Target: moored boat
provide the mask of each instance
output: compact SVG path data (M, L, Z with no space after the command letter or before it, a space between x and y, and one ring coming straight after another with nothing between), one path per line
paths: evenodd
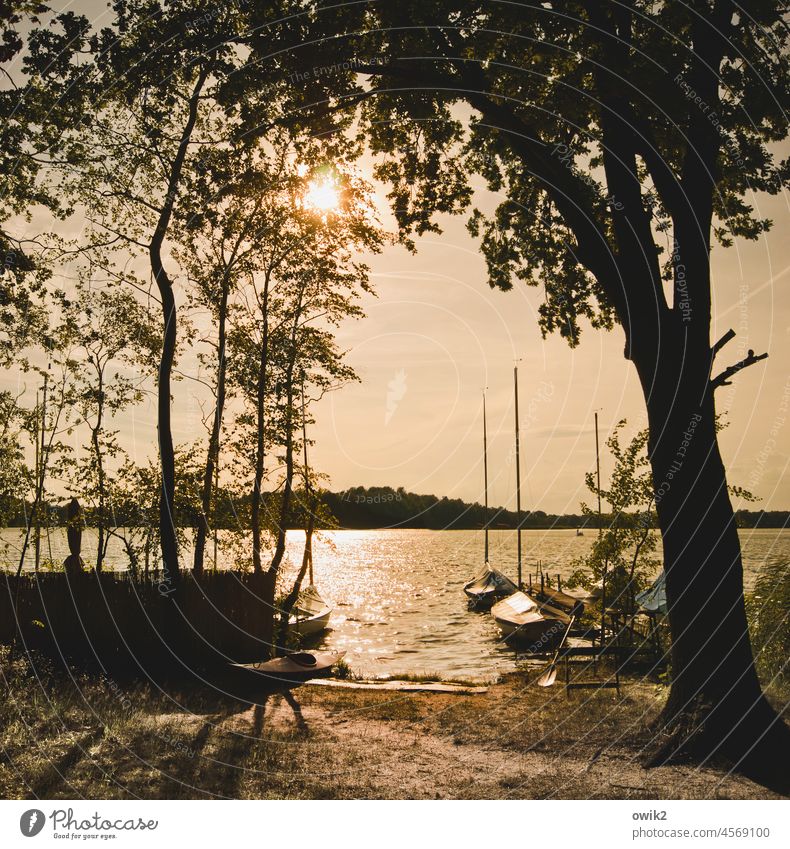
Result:
M501 599L518 591L517 585L506 576L486 563L481 573L466 584L463 589L469 600L470 605L476 609L488 609L497 599Z
M534 595L538 601L544 602L569 614L575 611L578 615L583 611L585 600L589 603L592 599L589 593L585 590L570 589L566 590L559 590L548 587L545 587Z
M311 584L299 593L298 600L289 617L288 628L289 632L296 634L303 638L313 636L328 628L332 610L321 597L316 587Z
M519 591L498 602L491 608L491 612L505 639L529 644L534 651L540 651L553 645L560 639L570 621L570 617L562 611L545 604L541 604L525 593Z

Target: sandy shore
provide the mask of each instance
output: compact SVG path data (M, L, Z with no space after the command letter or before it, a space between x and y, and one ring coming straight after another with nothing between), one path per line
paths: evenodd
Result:
M524 798L775 798L769 791L715 764L642 769L639 758L650 741L649 722L660 710L665 688L636 678L625 683L619 696L611 690L567 694L560 683L547 690L534 686L535 673L515 674L482 692L468 694L359 689L307 685L291 690L238 698L208 686L121 681L84 674L73 678L51 677L5 663L1 682L7 694L0 709L0 795L6 798L405 798L409 799Z

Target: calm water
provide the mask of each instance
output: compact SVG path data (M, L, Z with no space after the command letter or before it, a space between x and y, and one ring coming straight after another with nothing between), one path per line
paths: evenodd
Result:
M315 581L324 597L334 608L331 626L321 644L346 651L351 668L368 676L411 672L488 679L514 667L513 653L498 644L498 632L490 615L467 612L461 586L480 568L482 557L482 533L475 531L388 530L384 531L337 531L321 534L314 544ZM564 579L572 570L571 562L587 552L593 540L592 531L579 538L571 531L528 531L524 533L525 569L534 572L539 559L553 580L558 572ZM769 561L790 563L790 530L741 530L747 588L763 564ZM516 544L514 532L494 531L491 535L491 563L515 578ZM49 539L42 540L42 556L61 563L67 552L65 533L53 530ZM304 533L289 533L287 578L301 560ZM6 545L5 561L11 563L19 544L19 532L3 530L0 538ZM126 561L120 544L113 544L109 552L109 565L124 569ZM85 533L83 550L88 563L96 536ZM184 551L184 563L189 562L189 553ZM209 544L206 560L212 558Z

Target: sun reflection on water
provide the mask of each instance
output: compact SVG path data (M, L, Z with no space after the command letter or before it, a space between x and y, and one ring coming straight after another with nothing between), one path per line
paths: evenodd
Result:
M331 627L322 640L324 646L346 651L350 668L367 676L405 673L437 673L445 676L489 680L514 667L513 653L498 644L497 628L489 615L468 612L461 587L481 567L482 541L479 531L390 530L386 531L333 531L319 534L314 543L315 581L323 597L334 608ZM594 539L592 533L578 538L573 531L527 531L524 536L525 572L533 570L539 558L553 579L559 571L565 578L572 570L571 561L587 552ZM790 560L790 530L744 530L739 531L743 548L745 581L748 590L762 564L768 559ZM491 534L491 563L515 577L515 533L497 530ZM303 556L304 532L289 532L283 586L289 585ZM54 560L61 562L68 552L64 529L53 529L48 543ZM106 568L126 569L127 560L120 541L111 539ZM21 529L3 529L0 539L10 552L18 551ZM89 563L96 553L96 534L89 531L83 535L83 555ZM190 549L181 551L183 564L191 561ZM8 559L5 568L16 567Z

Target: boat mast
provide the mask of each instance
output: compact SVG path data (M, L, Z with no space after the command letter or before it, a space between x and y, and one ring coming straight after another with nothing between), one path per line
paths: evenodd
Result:
M594 415L595 421L595 433L596 455L597 496L597 503L598 521L599 537L601 532L601 506L600 483L600 469L599 446L598 415L597 410Z
M518 585L520 591L522 588L522 532L521 499L520 456L519 419L518 392L518 368L514 365L515 412L515 451L516 473L516 496L517 518L517 563Z
M595 419L596 464L597 492L598 528L599 542L602 534L601 490L600 473L599 439L598 422L598 414L596 410L594 415ZM602 577L601 616L601 645L603 647L605 631L606 596L607 561L605 557L603 566Z
M304 385L304 375L303 373L301 384L302 427L303 435L304 470L305 488L305 498L308 509L312 509L309 495L310 489L309 485L308 456L306 425L306 411ZM308 549L309 581L312 587L314 583L312 553L311 549ZM310 545L310 540L306 539L305 546ZM306 527L306 534L310 532Z
M488 564L489 560L489 537L488 514L488 476L487 453L487 438L486 415L486 399L484 390L483 395L483 448L484 470L484 522L485 544L485 563Z

